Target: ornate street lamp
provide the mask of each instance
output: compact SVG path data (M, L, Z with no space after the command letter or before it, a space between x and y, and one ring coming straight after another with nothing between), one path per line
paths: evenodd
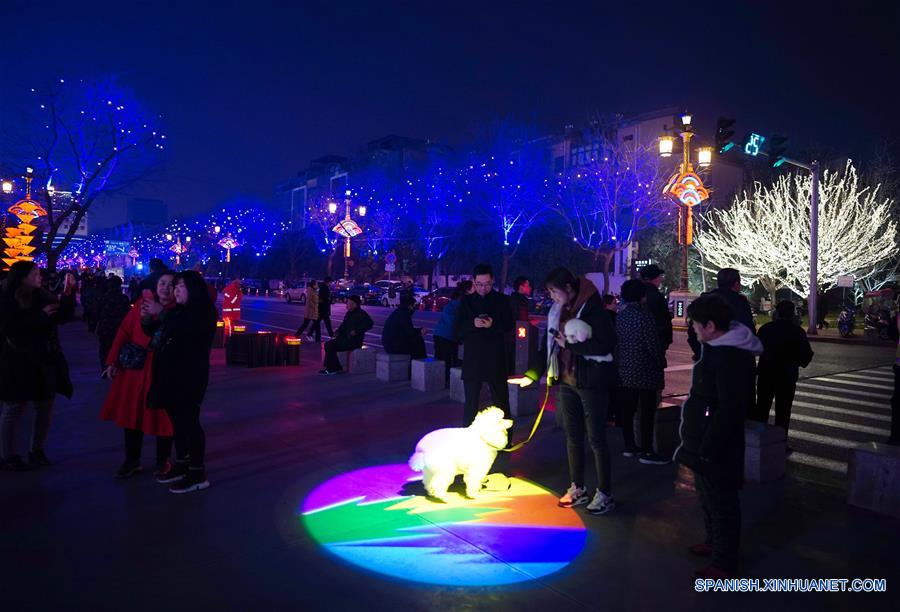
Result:
M349 277L349 264L351 252L351 238L358 236L363 232L362 228L352 219L350 213L351 203L350 196L352 191L348 190L345 193L345 218L338 223L333 229L333 231L344 238L344 257L345 263L344 276L345 282ZM361 205L357 208L360 216L365 216L366 212L366 207ZM335 213L337 209L336 203L332 202L329 205L329 212Z

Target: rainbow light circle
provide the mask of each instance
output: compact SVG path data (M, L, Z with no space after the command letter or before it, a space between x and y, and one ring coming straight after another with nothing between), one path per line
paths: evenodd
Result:
M449 504L432 501L424 496L420 475L404 464L391 464L365 468L339 475L318 486L304 500L299 515L309 534L331 553L352 564L392 577L422 583L456 586L486 586L510 584L538 579L563 569L579 555L586 543L587 531L576 511L557 507L556 495L527 480L512 477L510 491L484 492L474 501L451 491Z

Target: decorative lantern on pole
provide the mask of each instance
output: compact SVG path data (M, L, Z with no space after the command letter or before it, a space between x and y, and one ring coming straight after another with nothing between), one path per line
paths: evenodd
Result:
M357 223L351 219L350 212L350 196L351 192L348 189L345 193L345 217L331 230L344 238L344 259L345 263L344 272L344 278L346 281L349 277L349 266L351 251L350 243L352 238L360 235L363 231ZM365 216L365 208L361 206L359 211L361 216ZM331 208L329 204L329 211L334 212Z
M229 232L224 238L218 241L218 245L226 250L226 263L230 263L231 259L231 250L236 248L240 245L232 236Z
M25 177L26 183L26 195L24 199L17 202L7 210L19 219L19 224L15 227L6 227L3 240L6 244L3 261L7 268L17 261L34 261L30 254L37 248L30 244L34 238L33 233L37 228L32 222L37 218L48 215L46 210L39 204L31 199L31 185L33 178L33 172L32 168L27 168Z
M138 251L137 251L135 247L131 247L131 248L128 253L128 255L131 259L131 264L133 268L136 264L136 258L140 255Z
M176 265L181 265L181 255L185 253L188 249L187 243L182 243L180 234L176 238L176 242L168 249L174 253L175 253L176 259Z

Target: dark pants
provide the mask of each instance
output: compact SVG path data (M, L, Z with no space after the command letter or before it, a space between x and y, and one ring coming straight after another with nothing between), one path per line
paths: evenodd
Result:
M756 415L754 419L767 424L773 400L775 404L775 425L782 427L786 432L789 428L790 416L796 388L796 382L789 377L781 377L777 375L760 372L757 379L757 398L755 410Z
M16 455L15 446L19 423L29 403L33 404L35 411L30 449L32 452L43 450L50 428L54 403L54 399L49 400L14 402L5 402L0 405L2 412L0 419L0 447L3 459L10 459Z
M463 426L468 427L473 421L479 410L479 399L483 382L487 382L490 388L491 396L491 404L502 409L508 418L510 413L509 402L509 393L506 379L504 377L486 381L483 381L477 378L469 379L463 379L465 397L464 420Z
M896 445L900 445L900 366L896 365L893 366L894 378L894 390L891 401L891 406L892 410L890 436L889 443Z
M125 428L124 431L126 462L133 464L139 464L141 456L144 434L142 430L130 429ZM162 468L169 459L172 451L173 438L169 436L157 436L156 441L156 464L158 468Z
M184 461L189 459L190 468L203 469L206 443L205 433L200 423L200 405L186 404L165 409L173 425L177 461Z
M713 548L712 565L737 575L739 567L739 552L741 521L740 505L737 485L733 483L723 483L718 480L709 478L695 472L695 484L704 515L707 543Z
M334 336L330 315L330 314L325 315L320 315L318 322L317 330L320 331L320 327L323 322L330 338ZM319 334L317 334L317 342L319 339Z
M327 341L324 345L325 355L323 365L328 371L337 371L343 369L336 354L340 352L352 350L358 347L347 338L337 338Z
M646 389L622 388L622 431L626 450L635 448L634 423L634 414L639 411L640 417L640 447L643 452L653 452L654 424L658 393L657 389Z
M114 340L114 336L99 336L99 347L100 367L102 371L106 368L106 360Z
M457 366L459 362L458 355L458 343L452 340L438 336L434 336L434 359L445 362L445 385L449 385L450 377L450 369Z
M310 328L309 335L314 335L315 341L318 342L321 340L321 319L312 319L304 318L304 321L298 329L295 335L299 338L308 327Z
M607 414L608 388L604 386L596 389L582 389L561 383L557 389L557 408L562 411L566 442L570 481L581 487L585 486L584 470L584 443L586 435L594 457L594 462L600 491L607 495L611 495L611 481L610 454L605 430Z

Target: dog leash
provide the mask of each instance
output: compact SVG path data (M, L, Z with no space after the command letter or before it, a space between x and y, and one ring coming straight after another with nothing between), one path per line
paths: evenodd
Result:
M545 395L538 413L527 439L509 448L497 449L500 452L508 452L510 453L519 450L531 441L540 424L549 398L550 388L550 384L548 379L546 386Z

